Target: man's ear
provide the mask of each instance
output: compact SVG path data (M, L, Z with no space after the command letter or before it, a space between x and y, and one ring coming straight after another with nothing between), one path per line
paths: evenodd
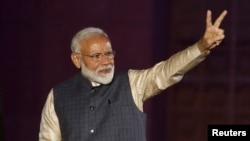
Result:
M71 53L71 59L75 66L80 69L81 67L81 59L79 55L75 53Z

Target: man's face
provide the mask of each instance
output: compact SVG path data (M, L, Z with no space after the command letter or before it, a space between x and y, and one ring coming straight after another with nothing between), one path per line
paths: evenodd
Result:
M94 35L96 36L92 36L87 39L86 39L80 43L81 47L81 48L80 52L82 61L81 62L81 70L83 75L93 81L98 83L107 84L111 82L113 78L114 70L114 57L112 57L112 54L110 55L112 52L112 48L110 42L108 38L102 35Z

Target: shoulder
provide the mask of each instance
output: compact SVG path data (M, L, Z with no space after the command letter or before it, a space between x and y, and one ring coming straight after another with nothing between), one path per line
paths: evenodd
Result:
M80 73L79 73L77 74L76 74L73 76L57 84L54 88L64 87L68 85L71 85L73 83L77 83L77 80L78 82L81 78L82 77Z

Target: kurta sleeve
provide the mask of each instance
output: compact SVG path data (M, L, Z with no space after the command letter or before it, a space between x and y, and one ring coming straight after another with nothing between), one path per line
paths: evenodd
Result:
M132 92L135 103L140 110L143 111L143 102L147 100L147 99L156 95L167 88L178 82L183 78L184 74L205 59L205 58L210 52L211 51L207 51L203 53L202 54L198 48L197 44L194 44L194 45L187 48L173 55L168 59L164 61L158 63L152 67L148 69L142 70L134 70L130 69L128 75L129 75L129 79Z
M40 127L39 137L39 141L61 141L61 134L60 130L59 123L57 116L55 112L54 106L53 93L53 89L52 89L49 94L46 101L42 111Z

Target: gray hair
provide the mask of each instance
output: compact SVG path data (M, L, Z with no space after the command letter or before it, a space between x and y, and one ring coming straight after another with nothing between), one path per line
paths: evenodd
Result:
M77 33L76 34L73 38L71 44L71 51L74 52L78 52L79 54L80 48L81 47L80 44L81 41L86 39L91 36L96 35L103 35L107 37L108 39L108 36L102 29L94 27L88 27L86 28L85 28L81 30Z

